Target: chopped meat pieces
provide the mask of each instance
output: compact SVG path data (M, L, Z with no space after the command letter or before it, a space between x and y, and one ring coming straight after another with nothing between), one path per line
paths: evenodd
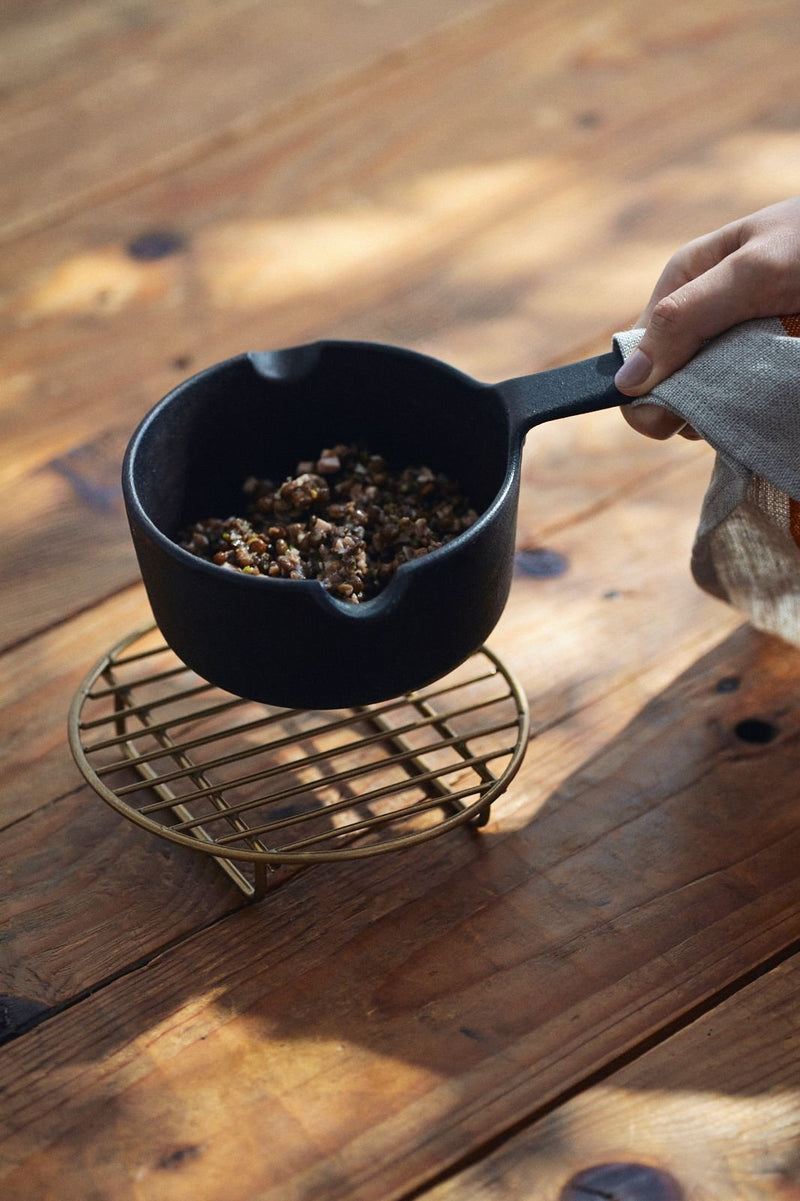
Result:
M249 477L242 485L247 515L204 519L191 526L180 538L181 547L218 565L256 575L294 579L318 579L338 598L355 604L375 596L402 563L433 551L471 526L477 516L454 481L423 466L392 472L383 457L352 444L323 449L317 460L298 463L295 475L276 485L271 480Z

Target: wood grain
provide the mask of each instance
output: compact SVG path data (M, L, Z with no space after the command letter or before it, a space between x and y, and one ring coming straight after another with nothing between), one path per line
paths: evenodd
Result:
M324 1188L330 1197L394 1197L439 1171L787 945L795 935L800 905L797 863L795 659L774 643L744 630L688 671L542 801L535 819L502 820L478 838L441 839L394 859L315 871L159 957L145 970L123 976L8 1048L3 1058L5 1193L13 1198L34 1182L43 1192L67 1172L77 1192L110 1187L111 1173L132 1184L151 1172L158 1197L158 1162L183 1146L203 1148L186 1168L211 1196L230 1155L247 1145L248 1165L233 1185L232 1198L249 1196L268 1175L271 1197ZM769 746L747 743L735 731L745 716L773 722L779 732ZM530 749L529 772L547 771L547 733ZM753 802L769 766L769 804L755 814ZM251 1142L252 1125L281 1132L276 1143ZM735 692L718 686L733 675L742 682Z
M97 395L117 403L120 368L134 364L141 389L132 397L156 396L173 358L191 355L197 366L247 345L279 344L338 330L433 348L448 328L461 340L448 346L445 355L478 374L522 370L636 315L666 254L683 238L737 213L740 203L765 203L791 182L791 163L779 174L791 136L768 122L764 62L769 61L773 87L794 68L786 36L791 6L775 4L755 25L748 7L707 6L698 32L696 6L679 4L684 33L664 38L658 14L638 26L636 46L650 53L646 72L631 47L620 61L605 62L602 51L626 20L621 9L609 31L575 5L514 12L515 44L495 17L450 36L362 81L351 96L326 98L182 172L139 188L118 202L89 206L44 236L18 240L4 280L16 334L8 349L31 370L37 358L24 348L35 341L46 364L49 335L59 338L51 353L69 354L70 376L94 388L81 400L91 415ZM137 264L125 252L131 238L150 227L179 230L186 250L169 259ZM724 89L735 69L742 84L726 106L714 106L699 130L693 106L699 89ZM585 315L553 347L553 331L574 320L577 274L600 255L604 267L580 293ZM105 344L121 339L103 355L101 381L86 366L73 376L87 345L98 354L98 324ZM713 192L693 186L698 156L714 154ZM578 21L583 52L564 61L565 30ZM59 417L79 401L74 388L46 407ZM475 96L468 80L479 66L493 85ZM742 174L755 157L759 164L742 196ZM508 109L531 113L530 122L508 123ZM665 103L675 111L672 122L658 129ZM141 369L161 372L152 390ZM576 78L586 107L575 110ZM568 283L561 280L567 263L576 274ZM130 378L122 411L130 413Z
M17 823L4 833L4 893L0 906L0 919L8 944L0 957L0 993L8 998L23 998L45 1009L68 1003L129 968L134 957L144 962L162 947L199 930L239 907L244 901L211 860L166 843L120 819L87 785L56 801L29 820ZM0 1040L14 1032L7 1024L0 1031Z
M157 3L115 0L109 5L90 0L31 16L25 11L6 13L3 44L4 112L0 145L8 173L0 219L0 236L39 226L196 158L265 121L273 112L303 101L309 92L337 86L391 54L405 54L442 28L481 12L487 1L423 3L413 0L402 7L351 3L344 22L340 6L328 0L315 0L299 14L290 0L273 0L268 6L251 0Z
M629 1065L560 1107L475 1166L425 1194L429 1201L448 1201L468 1197L481 1201L520 1201L535 1196L543 1201L559 1201L571 1180L595 1165L637 1163L668 1173L678 1184L680 1197L701 1197L706 1201L771 1201L796 1196L800 1180L800 1033L797 1020L797 991L800 980L800 959L796 955ZM588 1187L575 1196L592 1196Z
M464 21L411 55L358 78L350 91L323 96L271 126L106 204L84 205L55 228L16 241L5 274L2 509L9 517L9 553L0 564L6 606L4 644L26 637L136 578L117 487L117 464L136 419L189 370L248 347L289 344L326 334L401 342L432 352L485 379L517 374L594 345L599 349L640 307L665 257L681 238L734 215L734 205L764 203L792 185L792 159L780 153L790 136L763 115L767 96L795 67L787 5L770 5L771 21L740 5L715 17L685 6L669 35L655 13L630 42L621 37L622 14L597 27L576 3L529 12L513 4L514 43L497 19ZM621 426L596 454L591 432L550 434L552 479L573 512L601 492L600 464L613 488L640 477L671 452L636 439ZM133 259L127 249L135 235L152 228L174 230L182 239L176 252L156 260ZM728 86L734 61L739 83L728 105L711 106L699 143L694 104ZM581 498L560 469L571 453L582 454L587 481ZM697 186L695 162L714 148L714 191ZM754 172L743 196L742 165L753 157L771 170ZM477 95L467 80L483 71L493 85ZM564 58L569 19L577 20L574 49ZM653 135L668 96L674 119ZM508 110L532 113L531 123L508 123ZM69 570L87 545L94 551L81 571ZM59 573L60 589L43 586L45 568ZM639 70L637 52L647 47L648 72ZM574 84L581 80L581 108L576 109Z
M122 593L103 606L98 604L69 621L56 626L41 637L2 655L3 670L0 691L3 721L0 731L0 751L3 763L3 797L0 809L0 828L21 820L27 815L78 789L82 779L72 760L66 738L68 712L75 691L92 666L120 636L153 620L141 585Z
M686 239L797 190L797 7L788 0L684 0L656 10L632 0L335 2L72 0L35 6L11 0L0 17L4 164L0 274L0 510L3 514L0 835L0 1067L0 1193L5 1201L76 1197L108 1201L394 1201L533 1197L563 1201L604 1161L666 1171L687 1196L752 1201L798 1193L798 1046L792 1008L800 895L797 809L799 652L741 626L741 617L694 587L687 561L712 457L707 447L640 439L611 411L538 428L526 446L517 544L553 574L518 574L491 643L519 677L532 705L532 737L523 767L482 832L462 829L403 853L308 870L248 907L214 864L129 826L82 783L65 741L66 708L91 663L149 614L120 507L118 460L136 420L180 378L234 352L339 336L408 344L492 381L606 349L611 332L635 319L668 255Z

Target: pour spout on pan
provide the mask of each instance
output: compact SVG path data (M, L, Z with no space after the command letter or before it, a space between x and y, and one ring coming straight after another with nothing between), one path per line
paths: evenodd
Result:
M317 365L321 351L321 343L314 343L275 351L249 352L248 357L253 369L267 380L288 382L309 375Z
M630 399L618 391L614 385L614 377L622 362L622 355L615 349L609 353L542 372L507 380L495 386L509 407L513 425L523 434L536 425L558 418L626 404Z

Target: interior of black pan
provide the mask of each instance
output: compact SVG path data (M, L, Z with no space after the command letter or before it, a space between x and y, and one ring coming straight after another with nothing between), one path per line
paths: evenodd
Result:
M409 352L368 344L324 343L305 348L256 356L260 371L246 355L216 366L182 385L154 412L139 438L134 473L138 496L150 518L170 538L192 520L241 512L241 486L248 474L280 481L293 473L297 462L315 458L324 447L356 441L387 458L392 469L424 464L455 479L479 513L489 506L502 486L509 465L510 437L507 409L497 392L440 363Z

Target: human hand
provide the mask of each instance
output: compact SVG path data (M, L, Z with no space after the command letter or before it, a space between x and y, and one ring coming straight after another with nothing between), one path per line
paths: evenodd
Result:
M678 369L685 365L707 340L744 321L769 316L785 316L800 312L800 195L765 208L688 243L670 258L637 325L646 329L639 344L616 375L617 390L631 397L643 396ZM660 440L678 433L695 440L700 436L676 415L657 405L623 406L622 413L630 425L640 433Z

